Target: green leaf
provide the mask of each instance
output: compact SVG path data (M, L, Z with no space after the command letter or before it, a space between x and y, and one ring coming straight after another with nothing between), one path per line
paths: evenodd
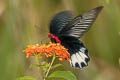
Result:
M57 64L53 65L51 69L58 68L56 67L63 66L63 64L62 64Z
M50 78L62 78L68 80L77 80L75 75L70 71L56 71L52 73L47 77Z
M18 78L15 80L37 80L37 79L30 76L26 76Z

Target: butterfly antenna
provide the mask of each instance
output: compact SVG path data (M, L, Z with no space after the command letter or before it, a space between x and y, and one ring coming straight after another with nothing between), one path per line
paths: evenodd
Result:
M42 28L37 25L35 25L36 29L39 30L46 32L47 32L49 31Z
M46 38L41 39L41 44L44 44L44 41L45 43L48 42L48 37L44 37Z

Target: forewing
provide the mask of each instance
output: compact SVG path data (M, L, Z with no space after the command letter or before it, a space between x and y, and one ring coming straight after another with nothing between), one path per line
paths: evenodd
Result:
M99 6L99 7L92 9L76 17L70 22L61 30L60 34L64 36L72 36L78 38L80 38L87 30L88 32L88 30L92 24L95 20L97 16L103 7L104 6Z
M50 23L50 33L55 34L53 35L58 35L58 34L61 30L64 26L65 28L65 25L69 23L73 18L72 16L72 12L70 11L64 11L57 13L52 19Z

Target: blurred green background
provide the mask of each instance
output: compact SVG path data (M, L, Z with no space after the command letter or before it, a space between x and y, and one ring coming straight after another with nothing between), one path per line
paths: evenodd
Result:
M52 16L56 13L65 10L73 10L76 14L77 15L83 12L101 5L105 6L104 7L100 14L97 18L94 24L90 30L86 33L82 39L89 51L89 54L91 58L91 61L89 62L89 66L83 70L74 69L70 68L69 63L63 67L65 68L63 69L69 68L68 67L75 73L78 79L79 80L120 80L120 70L119 72L120 66L119 67L120 59L120 0L0 0L0 80L15 80L16 77L20 77L26 75L31 75L35 77L37 76L37 74L35 70L31 69L29 69L29 64L35 61L32 58L28 59L26 59L24 54L22 54L22 50L25 49L26 45L39 43L44 42L44 43L49 41L50 40L46 37L49 31L49 23Z

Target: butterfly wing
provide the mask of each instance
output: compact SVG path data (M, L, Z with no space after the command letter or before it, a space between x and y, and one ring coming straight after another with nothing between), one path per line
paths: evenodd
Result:
M60 34L58 34L62 29L64 26L65 28L65 25L69 23L73 18L72 13L71 11L62 11L64 12L60 12L55 15L52 19L50 23L50 33L51 33L57 36Z
M81 69L86 66L88 65L88 61L90 61L90 58L88 56L88 51L85 47L83 43L78 39L74 37L66 36L62 36L64 37L60 37L61 43L63 46L67 48L69 53L70 53L70 63L72 67L77 68L81 68Z
M67 49L68 47L68 50L70 54L71 57L70 62L71 66L77 68L82 68L88 65L88 61L90 61L90 58L88 56L88 51L83 44L79 39L85 32L87 32L90 27L95 20L100 11L101 11L102 7L102 6L95 8L84 13L76 17L71 21L64 27L62 29L59 33L60 35L60 37L59 37L62 43L62 45L64 45Z
M88 31L88 30L91 26L92 24L95 20L97 16L103 7L104 6L99 6L99 7L92 9L76 17L71 21L61 30L59 34L61 34L63 36L72 36L78 38L80 38L84 33Z
M95 8L86 12L81 15L78 16L73 19L72 16L71 12L65 11L66 12L61 12L57 14L53 18L50 24L50 33L51 33L56 36L60 39L61 43L64 47L68 48L68 50L70 54L71 57L70 62L71 66L77 68L82 68L88 65L88 61L90 60L88 56L88 51L83 44L79 39L83 34L84 33L88 30L96 18L99 12L101 11L102 7L102 6Z

